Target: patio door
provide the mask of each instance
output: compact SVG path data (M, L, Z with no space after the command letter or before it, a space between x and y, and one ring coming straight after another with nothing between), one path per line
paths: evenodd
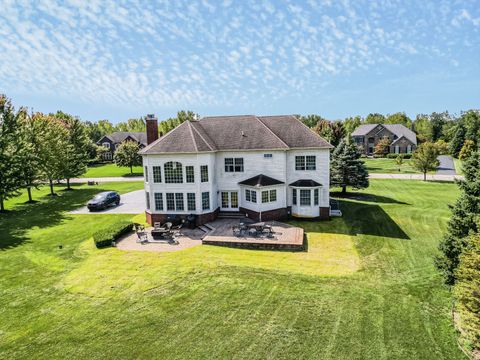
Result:
M239 206L238 201L238 191L222 191L221 194L221 209L225 211L237 211Z

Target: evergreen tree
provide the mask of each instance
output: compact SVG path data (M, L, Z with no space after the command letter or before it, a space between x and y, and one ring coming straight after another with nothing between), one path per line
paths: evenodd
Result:
M443 272L446 284L453 284L456 279L455 271L459 263L459 258L465 248L467 241L466 239L470 234L479 232L478 218L480 215L480 153L476 152L465 161L463 165L465 180L457 182L462 192L452 208L452 216L448 224L447 232L439 246L441 253L436 259L436 266Z
M460 152L463 145L465 141L465 132L466 134L465 127L460 122L456 127L456 129L453 137L449 143L449 151L452 156L456 158L458 158Z
M23 143L20 135L19 116L20 112L16 114L10 99L0 93L0 211L4 211L4 201L14 196L18 195L18 191L22 184L21 173L22 164L21 163L21 158Z
M89 157L90 142L86 130L85 125L77 118L67 114L58 112L55 116L58 119L63 123L65 128L68 132L67 143L63 156L64 160L63 166L62 177L67 180L67 189L71 191L70 183L70 179L81 175L85 173Z
M424 181L426 181L426 175L428 171L434 170L439 166L438 155L439 155L437 147L432 142L427 142L420 145L416 150L412 157L412 164L414 168L420 171L424 174Z
M332 157L330 171L330 182L331 186L338 186L342 188L342 194L347 193L347 185L355 189L361 189L369 187L368 173L364 163L360 158L361 154L351 139L343 139L332 154Z
M114 155L114 160L117 166L126 167L130 167L130 173L133 174L133 166L138 166L142 164L142 158L138 153L140 149L138 143L131 141L125 141L118 147Z

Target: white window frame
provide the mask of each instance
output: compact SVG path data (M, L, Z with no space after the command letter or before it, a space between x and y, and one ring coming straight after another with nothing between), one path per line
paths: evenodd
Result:
M164 179L165 183L183 183L183 167L181 163L176 161L170 161L164 164ZM171 165L171 170L170 168Z
M163 202L163 193L154 193L155 210L158 211L163 211L164 207Z
M210 193L208 192L202 192L202 210L210 210Z
M316 156L314 155L299 155L295 156L295 170L298 171L315 171L316 169Z
M196 211L196 194L194 193L187 193L187 211ZM193 194L193 198L192 200L192 196ZM191 206L192 205L194 206Z
M311 206L312 202L311 195L311 190L309 189L300 189L299 204L301 206ZM303 195L308 194L308 197L307 197ZM308 202L306 201L308 198Z
M234 172L244 172L244 158L225 158L224 161L224 171L229 173Z
M200 168L200 172L201 182L204 183L209 181L209 176L208 165L201 165Z
M162 167L160 166L152 166L153 178L153 183L161 183L162 181Z
M195 170L194 166L185 166L186 182L187 183L194 183L195 181Z

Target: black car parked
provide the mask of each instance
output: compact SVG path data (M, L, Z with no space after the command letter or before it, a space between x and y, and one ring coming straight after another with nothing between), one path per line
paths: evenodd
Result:
M120 196L117 192L113 191L103 192L98 194L91 200L87 204L89 211L99 210L103 210L111 206L118 206L120 202Z

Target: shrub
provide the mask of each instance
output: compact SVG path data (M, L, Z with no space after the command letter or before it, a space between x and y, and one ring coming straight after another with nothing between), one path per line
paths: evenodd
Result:
M480 234L469 238L469 248L461 255L459 267L456 272L458 279L453 291L456 302L456 324L459 329L461 334L461 338L467 347L473 350L480 349L480 252Z
M93 234L93 239L95 244L97 248L101 248L105 247L112 246L112 242L117 240L117 239L131 231L133 227L133 223L131 221L123 220L124 221L119 221L115 223L104 229L98 231Z

